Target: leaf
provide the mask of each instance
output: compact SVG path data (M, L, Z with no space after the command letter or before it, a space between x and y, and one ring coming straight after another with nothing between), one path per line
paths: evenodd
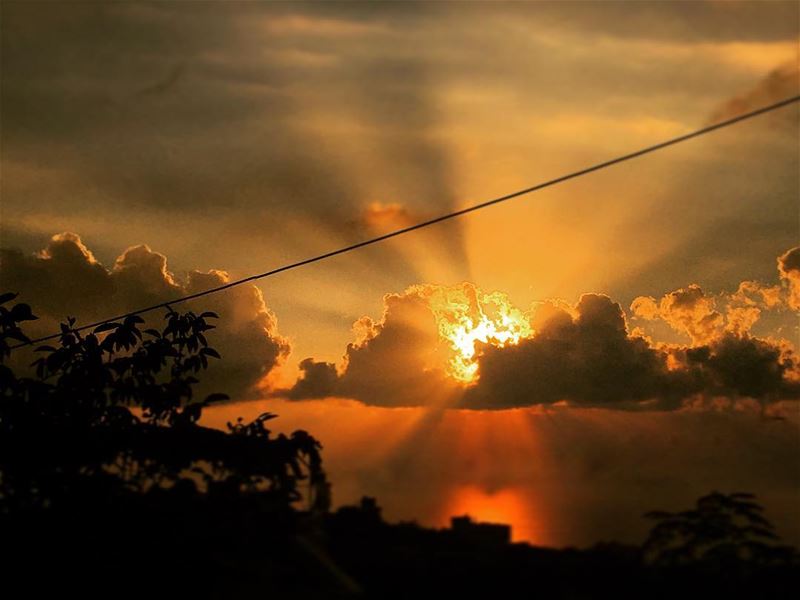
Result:
M214 349L209 347L205 347L200 350L200 354L210 356L218 359L222 359L218 352Z
M11 310L11 315L14 320L18 321L37 320L37 317L33 315L29 304L21 303L14 306Z
M201 416L202 410L202 403L194 403L185 407L182 414L192 423L197 422Z
M9 292L7 293L0 294L0 304L4 304L4 303L14 299L19 295L16 293L11 293Z
M206 397L205 402L210 403L219 402L228 400L231 398L227 394L219 393L212 393Z
M121 327L121 324L112 322L110 323L106 323L101 325L97 327L92 331L95 333L101 333L103 332L117 329Z
M214 312L210 311L206 311L199 315L199 318L219 318L218 314Z

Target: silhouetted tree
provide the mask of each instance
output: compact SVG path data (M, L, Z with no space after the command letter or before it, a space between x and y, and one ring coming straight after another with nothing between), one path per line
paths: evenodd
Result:
M717 491L697 499L695 509L674 513L662 511L649 512L645 516L656 522L643 546L644 559L649 563L660 566L673 566L702 563L719 565L737 562L746 562L754 564L772 564L790 562L796 554L793 548L776 544L779 539L772 524L763 516L763 508L755 502L755 496L748 493L721 494Z
M328 508L329 493L317 441L304 430L274 437L264 423L276 416L266 412L248 424L239 419L224 432L197 425L204 407L227 398L224 394L213 394L199 401L192 394L197 374L220 357L205 338L217 314L167 311L164 328L139 330L144 319L134 316L98 327L86 336L74 330L74 318L62 325L59 343L36 348L41 357L34 361L35 377L17 376L6 363L13 342L29 342L20 324L36 318L27 304L7 305L17 296L0 294L0 514L52 508L62 503L74 504L75 498L106 499L126 494L151 494L172 490L196 495L233 498L243 495L257 495L263 506L286 510L306 497L308 507L321 512Z

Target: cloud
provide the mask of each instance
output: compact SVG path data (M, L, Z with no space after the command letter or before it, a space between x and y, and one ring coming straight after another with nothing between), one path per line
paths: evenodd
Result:
M332 363L315 361L311 358L306 358L299 363L300 375L291 389L283 391L290 400L297 400L313 398L322 398L332 396L337 393L338 376L336 365Z
M39 311L43 311L57 319L65 318L75 306L97 307L102 311L113 291L113 285L107 271L98 261L77 235L68 232L53 236L47 247L35 255L26 255L15 249L0 249L0 277L5 290L25 292L25 298Z
M215 312L219 315L218 328L213 333L213 343L219 350L223 360L215 366L214 383L230 395L257 394L256 386L262 387L270 385L266 378L285 361L291 350L289 341L278 333L277 317L267 306L260 289L253 285L243 285L195 301L190 305ZM207 272L191 271L184 287L186 293L190 294L228 283L231 279L226 271L211 270Z
M366 197L397 197L441 213L455 206L447 147L431 133L439 118L438 99L431 94L425 55L403 52L384 18L362 18L343 9L332 15L312 5L220 7L193 12L189 23L181 7L132 5L53 7L44 14L35 7L17 6L4 10L3 79L4 162L50 171L52 179L37 177L33 185L51 188L37 204L36 212L56 211L64 228L86 214L116 223L135 213L159 213L161 218L191 223L191 231L225 238L266 253L275 232L274 221L309 222L341 243L351 243L361 233L347 227ZM9 193L5 226L22 236L20 218L32 208L22 196L33 194L27 182L20 194ZM182 252L216 259L192 238L173 230L170 257L186 260ZM452 260L465 260L457 223L447 244ZM77 194L65 174L92 185L87 194ZM310 255L308 236L283 242ZM237 235L219 231L221 218ZM392 257L390 249L380 248L377 255ZM413 274L415 265L406 263L402 269ZM223 200L226 208L223 215L215 217Z
M681 354L686 369L693 379L697 393L727 397L744 397L770 401L788 398L800 399L800 386L798 382L800 367L796 353L791 349L769 341L747 336L739 336L727 333L710 345L678 350L675 354Z
M550 315L534 336L515 345L499 348L488 345L482 347L478 360L480 378L476 386L466 389L463 405L475 408L503 408L554 403L565 400L579 405L623 407L632 403L654 400L666 402L676 398L675 377L668 372L665 354L649 345L645 339L629 336L621 307L606 296L588 293L582 297L575 307L575 317L562 309L550 309Z
M109 274L110 279L114 282L114 294L125 299L130 306L141 307L158 303L170 298L179 297L183 291L181 287L167 269L167 260L164 255L154 252L147 245L139 245L127 249L116 260Z
M575 306L576 317L564 311L554 311L533 337L506 347L483 346L478 357L479 381L465 390L463 405L472 408L505 408L564 402L570 405L627 409L677 409L693 397L738 399L749 398L765 404L787 399L800 399L800 361L791 344L757 338L728 330L714 337L704 336L704 342L686 346L658 344L635 333L629 333L624 315L619 305L606 296L587 294Z
M30 256L13 249L0 249L0 288L21 294L18 300L28 302L42 319L36 322L34 335L50 334L57 322L68 316L77 316L80 324L166 301L226 283L230 279L225 271L191 272L181 282L167 269L167 258L144 245L134 246L124 251L109 269L101 264L75 233L63 233L53 236L45 249ZM219 313L218 327L209 338L224 360L212 367L203 381L203 389L214 389L238 397L252 393L255 387L272 370L283 362L290 350L288 341L278 334L276 317L267 307L259 289L252 285L236 287L223 294L213 295L175 308L209 310ZM161 314L151 313L145 317L160 326Z
M638 296L632 302L630 308L635 318L650 322L661 321L667 324L672 330L686 335L693 345L703 345L719 339L727 333L743 336L749 334L765 311L781 311L797 302L793 297L796 291L799 270L793 263L800 263L792 254L798 249L793 249L778 258L778 271L781 278L788 282L788 293L779 285L766 285L760 282L750 280L741 282L734 293L707 294L697 283L668 293L658 300L650 296Z
M424 218L412 214L409 209L398 203L389 203L371 202L362 212L360 221L368 228L376 232L383 233L394 230L407 227L413 224L424 220Z
M635 316L649 320L662 319L676 331L687 334L691 339L693 344L702 344L718 337L724 327L724 316L715 309L716 303L713 297L706 295L698 284L692 284L687 287L666 294L658 303L651 297L637 297L630 306Z
M800 247L794 247L778 258L778 267L781 278L787 283L789 290L789 294L788 305L794 310L800 310Z
M355 329L359 339L347 346L342 369L338 375L334 364L316 362L309 358L300 363L301 375L296 384L285 393L290 399L299 399L335 396L353 398L376 406L416 406L429 404L432 399L441 399L457 389L457 384L445 375L445 363L441 355L442 343L438 336L435 319L427 301L431 286L414 286L402 294L389 294L384 297L384 314L379 323L365 317L356 323Z
M774 69L753 87L745 92L729 100L716 109L710 119L711 123L733 118L742 114L796 95L800 93L800 65L794 60L782 64ZM774 124L785 127L787 133L794 134L797 129L798 110L796 106L791 106L783 109L770 116Z
M560 404L623 409L676 409L703 399L752 399L763 405L782 400L800 398L800 360L789 342L756 338L748 333L764 307L775 299L774 289L746 281L728 300L726 315L716 310L716 301L695 284L667 294L658 302L650 297L636 298L632 307L637 317L663 321L692 339L690 345L656 343L637 329L631 331L621 306L603 294L584 294L575 306L557 300L540 303L526 314L513 308L503 294L488 294L467 283L456 286L416 285L402 294L386 295L383 318L377 324L367 317L358 322L359 340L348 346L341 367L308 359L301 362L301 376L293 387L276 393L295 400L333 396L345 397L380 406L432 406L492 409ZM458 380L462 374L477 374L477 379Z

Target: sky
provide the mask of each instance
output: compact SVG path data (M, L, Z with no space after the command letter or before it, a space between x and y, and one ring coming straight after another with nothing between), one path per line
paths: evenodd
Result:
M350 2L34 3L2 2L0 100L0 287L19 292L41 317L30 331L46 335L67 315L88 322L283 265L546 180L800 93L800 8L796 2ZM442 526L453 513L512 522L517 539L556 545L586 545L602 539L640 541L647 524L638 515L653 508L679 509L710 489L756 491L786 538L800 544L800 327L800 149L797 104L698 139L438 226L204 299L193 306L222 316L213 342L224 357L202 383L208 390L228 392L236 401L207 412L207 424L221 426L235 415L277 411L276 429L305 428L322 440L336 504L376 495L388 517Z

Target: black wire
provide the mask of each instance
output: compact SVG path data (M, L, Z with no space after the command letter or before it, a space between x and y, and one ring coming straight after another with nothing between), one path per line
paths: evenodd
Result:
M126 318L205 296L253 281L264 278L343 254L454 218L588 174L656 151L766 113L800 101L800 94L747 113L714 124L645 148L559 177L509 194L427 220L392 232L277 268L263 273L254 275L213 288L85 325L71 329L71 331L81 331ZM63 334L58 333L31 340L11 347L13 349L57 338Z

